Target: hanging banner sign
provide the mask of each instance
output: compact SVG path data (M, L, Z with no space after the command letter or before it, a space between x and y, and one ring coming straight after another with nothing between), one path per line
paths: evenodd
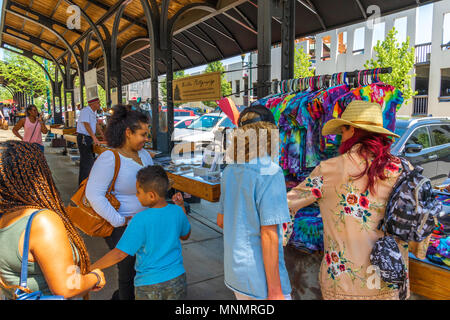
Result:
M213 72L195 76L187 77L173 80L173 99L175 103L185 102L208 101L215 101L221 99L221 72Z
M95 68L88 71L84 74L85 78L86 94L87 101L94 99L99 97L98 94L97 69Z
M76 105L81 103L81 89L80 87L76 87L74 90L74 99L75 105Z

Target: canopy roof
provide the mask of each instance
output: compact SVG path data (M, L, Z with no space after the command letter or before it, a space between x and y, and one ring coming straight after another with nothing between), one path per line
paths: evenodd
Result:
M25 53L39 56L65 65L69 46L79 62L83 62L84 51L89 50L86 70L97 66L99 84L104 85L103 51L97 36L107 39L114 33L114 22L118 11L125 5L116 30L118 47L121 51L122 77L122 85L150 78L150 44L146 19L140 0L4 0L0 40L2 47L6 44L21 50ZM186 69L226 58L257 50L257 10L259 2L268 0L200 0L195 1L177 0L149 0L152 5L170 18L179 16L174 28L173 47L174 70ZM308 36L363 21L367 18L366 8L371 5L380 6L382 16L431 2L431 0L299 0L296 3L296 37ZM79 29L70 29L67 22L73 11L69 7L72 3L82 9L81 24ZM272 44L281 43L281 18L273 17L272 22ZM99 33L95 33L84 13L98 26ZM164 74L167 70L162 62L156 66L160 74ZM72 55L70 63L76 69L77 63ZM193 3L202 3L203 7L194 7ZM116 86L113 80L112 87Z

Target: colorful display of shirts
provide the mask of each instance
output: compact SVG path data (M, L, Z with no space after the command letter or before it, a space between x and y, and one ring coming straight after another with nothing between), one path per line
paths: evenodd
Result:
M290 92L269 96L254 102L251 106L260 105L270 108L280 131L280 151L279 164L283 170L288 188L296 186L303 181L320 162L337 156L341 137L338 135L322 136L321 131L326 122L332 119L339 118L349 103L355 100L361 100L379 103L382 108L384 127L394 132L396 113L404 101L401 91L392 86L379 82L351 90L347 83L324 89L315 90L309 89L299 92ZM300 249L304 249L311 252L323 250L323 224L318 207L313 208L307 207L291 215L293 219L292 223L283 227L292 229L285 233L290 235L290 239L284 239L284 244L290 244Z

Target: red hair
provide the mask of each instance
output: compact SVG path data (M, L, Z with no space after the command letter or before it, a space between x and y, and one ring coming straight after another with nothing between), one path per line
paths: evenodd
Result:
M350 150L355 144L360 144L357 152L366 162L365 168L360 175L354 176L354 178L359 179L368 174L368 183L365 190L369 189L371 193L375 193L374 186L377 179L385 180L387 178L384 172L387 165L392 161L398 159L390 153L391 146L394 141L386 135L371 132L358 128L354 128L354 135L346 141L342 143L339 149L340 154L343 154ZM369 159L373 159L371 163L369 164Z

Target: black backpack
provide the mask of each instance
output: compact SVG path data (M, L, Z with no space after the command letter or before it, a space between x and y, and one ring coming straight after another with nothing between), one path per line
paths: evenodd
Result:
M385 216L377 228L406 242L414 241L421 242L430 235L435 227L438 215L443 211L442 203L435 198L430 180L422 175L423 168L417 166L411 171L409 164L405 159L400 158L403 168L403 170L393 188L386 207Z

